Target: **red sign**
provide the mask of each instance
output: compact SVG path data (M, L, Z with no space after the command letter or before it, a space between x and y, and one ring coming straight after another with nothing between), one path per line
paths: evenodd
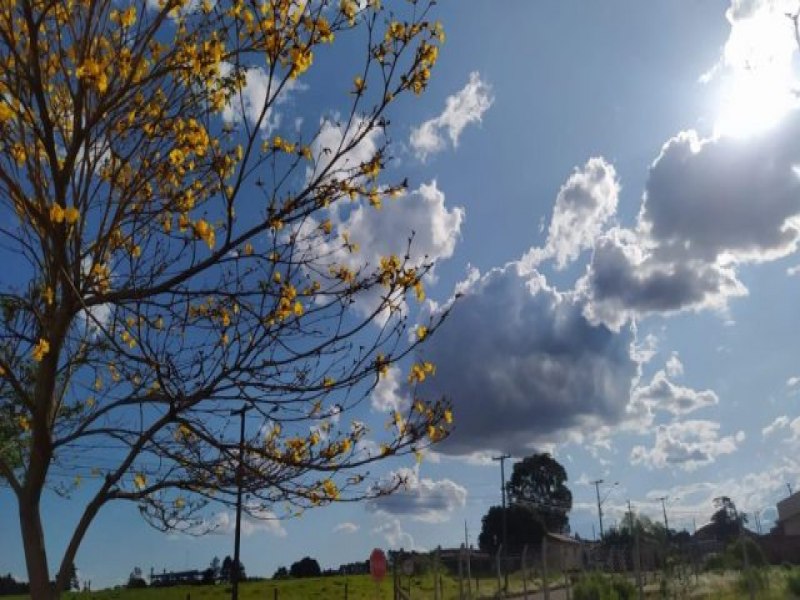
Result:
M372 552L369 559L370 565L370 574L375 581L380 582L385 577L387 569L387 560L383 550L375 548Z

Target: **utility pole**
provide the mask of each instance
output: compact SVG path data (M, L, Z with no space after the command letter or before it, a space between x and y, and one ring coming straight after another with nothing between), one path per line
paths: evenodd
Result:
M242 502L242 486L244 463L245 413L253 407L245 403L240 410L234 410L230 412L231 416L240 415L240 430L238 462L237 471L237 494L234 556L231 577L231 600L238 600L238 587L241 569L240 568L240 544L241 524Z
M504 589L508 591L508 579L507 558L508 552L507 531L506 496L506 491L504 469L504 463L506 459L510 458L510 454L504 454L497 457L493 457L492 460L499 461L501 466L501 483L502 505L502 511L503 543L502 548L503 560L504 582Z
M643 581L641 571L641 558L639 540L639 534L638 527L635 528L632 508L630 499L628 502L628 511L631 530L631 534L633 538L632 557L633 566L634 566L636 582L639 600L644 600Z
M657 499L661 502L662 506L664 520L665 530L665 535L667 540L669 540L669 530L668 521L665 503L668 497L664 496Z
M600 498L599 489L599 485L605 480L599 479L592 482L591 483L595 485L597 502L598 513L600 532L600 538L602 542L604 535L603 524L602 503Z

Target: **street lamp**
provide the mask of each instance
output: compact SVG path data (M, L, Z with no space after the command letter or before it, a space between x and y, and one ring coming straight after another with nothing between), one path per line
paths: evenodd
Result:
M502 529L503 539L502 546L504 579L505 585L504 589L508 591L508 574L507 561L508 553L507 530L506 499L506 484L504 470L504 461L512 457L508 454L504 454L497 457L493 457L492 460L500 462L501 468L501 484L502 506Z
M238 585L241 571L240 566L240 544L242 501L242 485L244 461L245 413L254 407L251 405L244 404L240 410L231 410L230 416L240 415L239 462L237 468L237 498L236 511L235 534L235 541L233 565L231 576L231 596L232 600L238 600Z
M602 540L604 536L603 519L602 505L606 500L615 486L617 486L619 482L614 482L601 500L599 488L600 484L604 483L604 479L599 479L589 483L594 485L596 489L597 502L600 531L600 539Z

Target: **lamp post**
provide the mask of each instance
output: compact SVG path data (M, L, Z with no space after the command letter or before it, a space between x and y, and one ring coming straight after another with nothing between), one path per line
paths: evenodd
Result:
M501 469L501 483L502 505L502 514L503 542L502 546L504 578L505 582L505 590L508 590L508 578L507 559L508 553L507 530L506 499L505 477L504 470L504 461L511 456L507 454L504 454L498 457L493 457L493 460L500 461Z
M602 540L604 536L603 519L602 505L615 486L617 486L619 482L614 482L611 487L601 500L599 488L600 484L604 483L604 479L599 479L589 483L594 484L596 491L597 504L600 532L600 539Z
M235 539L234 556L231 577L231 596L232 600L238 600L238 587L241 569L240 568L240 544L241 524L242 502L242 485L244 461L245 413L253 407L245 403L240 410L234 410L230 412L231 416L240 415L240 427L239 450L237 472L237 501L236 506Z

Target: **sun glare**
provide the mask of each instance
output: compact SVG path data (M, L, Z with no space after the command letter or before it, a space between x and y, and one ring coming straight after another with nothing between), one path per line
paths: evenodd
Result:
M799 104L794 89L796 82L793 66L794 55L797 51L796 44L788 19L783 15L767 14L736 23L725 49L725 68L722 83L722 93L714 128L715 135L739 137L749 137L774 126L791 110Z
M797 101L789 89L789 81L785 78L778 79L755 73L743 73L735 76L727 84L717 116L714 129L715 135L738 137L749 137L774 126L796 105Z

